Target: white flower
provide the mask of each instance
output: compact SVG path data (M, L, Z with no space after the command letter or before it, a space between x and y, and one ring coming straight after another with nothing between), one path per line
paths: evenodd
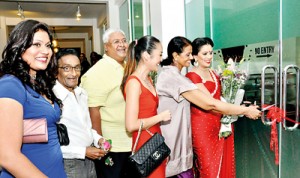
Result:
M239 69L238 67L240 63L235 63L232 58L229 58L227 64L223 64L225 68L221 69L221 66L218 66L218 72L220 77L222 89L222 98L227 102L231 103L235 103L236 97L238 97L237 93L244 84L247 79L247 72L244 70ZM219 136L220 138L229 136L231 133L231 127L227 126L232 124L231 123L236 121L237 120L237 116L225 115L224 114L220 121L222 126L219 132Z
M223 71L220 65L218 65L218 68L216 72L218 73L216 74L221 74Z
M232 58L229 58L227 63L228 65L227 69L230 70L235 71L235 63Z

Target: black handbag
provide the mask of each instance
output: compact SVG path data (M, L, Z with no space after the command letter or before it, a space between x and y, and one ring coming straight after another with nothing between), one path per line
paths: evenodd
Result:
M146 177L152 173L170 154L171 151L164 141L164 137L161 134L157 133L153 134L148 130L146 130L152 137L144 143L140 149L136 152L135 151L141 132L143 126L143 122L142 121L139 129L138 134L138 135L133 148L132 154L129 158L130 162L134 164L134 166L138 172L142 177Z
M65 146L69 145L69 139L68 135L67 128L64 124L60 123L56 123L57 129L57 131L59 142L61 146Z

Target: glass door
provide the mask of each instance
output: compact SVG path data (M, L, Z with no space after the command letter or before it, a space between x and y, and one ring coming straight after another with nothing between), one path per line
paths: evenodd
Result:
M230 0L226 1L220 0L206 0L210 10L210 32L204 32L213 38L215 45L215 51L213 68L217 68L218 65L229 58L236 60L245 60L242 66L249 74L249 78L244 88L246 90L244 99L259 105L265 104L270 105L274 104L279 108L285 111L282 117L279 117L278 121L283 120L272 126L272 120L265 115L269 112L264 112L262 119L254 121L246 118L240 118L235 124L235 144L236 166L237 177L279 177L283 178L287 177L292 178L298 176L300 161L300 130L298 126L299 122L299 71L298 67L300 62L300 31L298 18L300 14L299 9L300 5L300 1L296 0ZM278 164L276 164L276 151L270 150L270 142L278 141ZM273 134L277 129L278 135Z
M131 31L132 40L141 38L142 36L147 35L151 35L150 10L150 0L129 0L130 7L130 11Z
M286 112L286 119L283 119L281 128L280 133L280 161L279 174L281 178L288 177L293 178L298 176L300 168L300 141L299 143L300 138L299 117L299 77L300 57L300 21L296 20L300 14L299 7L300 9L300 1L296 0L281 0L282 21L281 22L282 36L281 34L282 42L282 51L281 58L283 78L282 101L282 107Z

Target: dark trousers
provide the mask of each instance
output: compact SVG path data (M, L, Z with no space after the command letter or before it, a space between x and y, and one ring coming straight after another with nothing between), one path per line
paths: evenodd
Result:
M97 175L98 178L140 178L140 177L137 172L132 165L128 160L128 158L131 154L131 152L109 152L107 155L100 160L96 160L95 162ZM105 165L105 160L108 158L106 157L111 157L113 162L113 166Z

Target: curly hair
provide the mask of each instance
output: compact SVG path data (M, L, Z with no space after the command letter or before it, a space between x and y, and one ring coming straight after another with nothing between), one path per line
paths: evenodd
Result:
M33 38L36 32L40 30L45 31L49 35L50 41L52 41L52 37L51 33L47 24L34 20L27 20L19 23L15 27L10 34L9 38L2 54L3 61L1 61L0 66L0 77L6 74L11 74L18 78L23 84L25 87L25 84L29 86L39 94L44 95L48 98L53 102L57 102L61 108L63 103L53 93L52 89L55 84L57 73L57 61L54 59L56 55L52 55L49 63L46 69L37 71L35 81L32 81L29 74L30 66L23 60L21 56L28 48L32 46L33 42Z

